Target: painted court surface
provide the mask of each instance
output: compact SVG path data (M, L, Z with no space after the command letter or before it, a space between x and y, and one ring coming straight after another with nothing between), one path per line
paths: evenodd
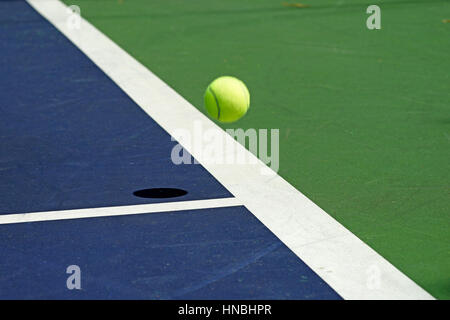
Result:
M239 197L236 187L204 165L174 165L169 157L176 142L124 87L113 74L107 74L88 55L25 1L0 1L0 86L2 90L0 109L0 298L163 299L333 299L366 297L367 283L349 284L319 268L322 252L310 252L281 234L284 230ZM357 1L341 1L340 7L323 0L309 11L291 10L274 1L245 1L206 5L207 1L161 3L140 1L73 1L83 10L81 15L202 111L202 92L210 80L221 74L236 74L248 84L252 95L251 112L233 127L252 128L281 128L280 175L419 285L409 298L428 298L420 286L436 298L450 298L449 260L448 137L448 24L441 23L439 12L448 7L448 2L386 1L386 32L368 38L365 29L352 29L358 19L353 12L365 10ZM189 192L182 197L152 199L135 197L132 192L149 188L179 188ZM82 273L82 291L66 289L67 266L78 265ZM417 38L413 41L402 26L401 5L407 6L422 28L412 25ZM335 31L324 28L329 19L336 19ZM402 278L399 293L411 284ZM167 103L166 114L176 111ZM413 52L399 61L403 51ZM354 265L363 259L355 253ZM394 279L390 291L397 293ZM351 265L353 252L347 252ZM84 214L90 218L74 219Z
M1 214L83 208L133 205L152 201L133 196L133 191L150 187L175 187L190 191L182 200L192 200L233 197L200 165L176 166L169 160L173 144L169 136L89 60L63 36L24 2L2 4L1 20L9 22L2 28L1 39L3 44L1 88L10 93L2 106L1 131L2 141ZM292 298L301 299L340 298L337 294L276 238L242 206L159 214L1 225L0 298L7 298L204 298ZM79 265L83 276L83 291L70 292L64 285L68 275L63 272L70 265Z

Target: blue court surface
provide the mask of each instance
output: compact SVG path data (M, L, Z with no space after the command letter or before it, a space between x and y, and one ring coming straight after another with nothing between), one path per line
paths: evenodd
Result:
M0 6L0 87L2 91L0 110L0 215L117 206L127 206L150 203L227 198L234 196L200 165L174 165L169 157L174 144L169 135L138 106L86 56L24 1L1 1ZM243 206L105 217L4 224L0 225L0 298L5 299L341 299L338 295ZM179 188L187 191L186 195L174 198L137 198L132 192L148 188ZM78 265L81 270L81 290L69 290L66 286L68 265Z

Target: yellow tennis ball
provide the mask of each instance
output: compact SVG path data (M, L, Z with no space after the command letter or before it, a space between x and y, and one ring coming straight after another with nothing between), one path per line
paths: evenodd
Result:
M246 113L249 107L250 101L250 95L248 89L242 81L236 78L229 76L224 76L216 79L210 84L206 90L204 98L206 109L210 117L224 123L228 123L236 121L243 117Z

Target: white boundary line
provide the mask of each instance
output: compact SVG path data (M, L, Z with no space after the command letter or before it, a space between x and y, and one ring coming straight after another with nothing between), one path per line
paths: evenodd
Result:
M236 197L266 226L300 258L345 299L434 299L430 295L306 197L278 175L273 176L261 175L265 165L257 159L255 164L241 165L226 165L212 164L194 149L185 146L188 151L221 183ZM66 25L68 14L67 7L57 0L27 0L31 5L79 48L150 116L171 135L179 128L191 130L187 125L199 120L205 131L209 129L221 129L161 80L88 22L82 19L80 29L69 29ZM235 143L239 152L248 152L223 131L223 139L228 143ZM255 157L249 152L248 157Z
M242 204L237 198L222 198L220 199L197 200L187 201L171 202L135 205L108 207L80 209L64 210L40 212L0 215L0 225L7 224L47 221L74 219L101 217L143 214L192 210L238 206L242 206Z

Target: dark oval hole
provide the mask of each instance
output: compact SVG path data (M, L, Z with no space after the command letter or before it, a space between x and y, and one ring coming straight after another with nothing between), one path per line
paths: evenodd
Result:
M134 195L138 197L145 198L166 198L179 197L187 194L188 192L184 190L175 188L152 188L150 189L146 189L140 190L133 192Z

